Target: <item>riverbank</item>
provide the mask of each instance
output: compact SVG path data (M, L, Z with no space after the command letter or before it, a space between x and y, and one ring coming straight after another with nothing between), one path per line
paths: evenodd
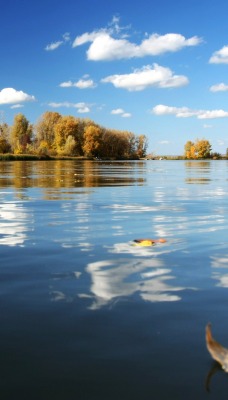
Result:
M22 154L17 154L7 153L5 154L0 154L0 161L40 161L45 160L43 161L54 160L74 160L81 161L79 160L85 161L83 160L100 161L119 161L117 160L125 161L129 161L138 160L136 159L128 159L126 158L125 160L116 158L100 158L80 156L75 157L69 156L54 156L44 155ZM184 160L188 161L193 159L187 159L183 156L154 156L156 157L146 156L148 157L137 159L139 160L143 160L147 161L154 160L173 160L175 161L180 160ZM221 156L221 158L217 158L213 157L214 160L218 159L227 160L227 156ZM203 159L206 160L210 160L213 158L209 158L207 159Z
M51 160L87 160L91 159L91 158L80 156L82 157L78 157L58 156L57 157L51 156L40 155L24 154L14 154L8 153L6 154L0 154L0 161L30 161L35 160L33 161L46 160L44 161Z

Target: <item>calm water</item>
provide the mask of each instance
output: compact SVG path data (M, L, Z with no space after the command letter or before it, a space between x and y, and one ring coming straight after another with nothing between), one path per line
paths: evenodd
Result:
M228 161L185 161L107 162L43 161L37 162L0 162L0 332L1 354L0 393L3 400L27 399L32 400L80 400L209 399L227 399L228 385L228 374L216 368L205 346L205 325L211 321L215 338L228 348ZM168 242L150 247L136 247L133 240L138 238L165 238Z

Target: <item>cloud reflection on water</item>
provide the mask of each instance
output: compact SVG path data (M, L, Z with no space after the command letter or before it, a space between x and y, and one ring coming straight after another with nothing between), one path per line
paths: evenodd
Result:
M214 270L212 275L213 279L217 280L218 282L216 286L226 288L228 288L228 260L228 255L223 255L222 257L216 256L211 257L211 264L212 268L216 268L216 270ZM226 269L227 271L227 273L224 273L224 269Z
M93 302L89 308L95 310L109 304L114 300L131 296L137 293L143 300L152 302L167 301L177 301L182 298L178 294L173 294L173 292L180 292L186 288L168 285L167 282L174 278L171 274L171 269L165 268L163 262L157 259L138 259L136 258L132 260L126 259L98 261L87 265L86 270L91 276L91 285L90 290L92 294Z
M9 202L0 204L0 245L14 246L18 245L23 246L28 236L29 227L31 224L31 216L25 208L22 202Z
M113 306L118 300L126 300L135 295L143 301L152 302L171 302L180 301L182 297L181 292L187 289L195 290L195 288L187 288L176 284L176 274L174 268L166 265L166 261L161 259L161 256L178 250L183 249L183 242L178 240L171 242L148 247L133 246L133 242L123 243L117 243L111 246L104 246L108 254L115 254L115 257L87 263L83 268L83 272L72 275L70 279L75 279L75 292L70 294L68 289L60 275L59 284L52 286L51 291L52 301L73 301L77 298L86 301L87 309L96 310L106 306ZM117 259L116 255L120 255Z

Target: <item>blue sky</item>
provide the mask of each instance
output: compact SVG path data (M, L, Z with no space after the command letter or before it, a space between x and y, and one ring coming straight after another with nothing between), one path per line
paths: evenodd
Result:
M32 2L27 0L9 0L1 4L0 47L1 52L0 73L0 121L12 124L15 113L22 113L34 124L45 111L57 111L62 114L91 119L105 127L129 131L139 134L145 134L149 140L149 151L158 154L183 154L185 142L203 137L209 140L214 151L225 153L228 146L228 29L227 25L228 3L223 0L160 1L144 0L137 2L128 1L88 0L81 1L65 0L41 0Z

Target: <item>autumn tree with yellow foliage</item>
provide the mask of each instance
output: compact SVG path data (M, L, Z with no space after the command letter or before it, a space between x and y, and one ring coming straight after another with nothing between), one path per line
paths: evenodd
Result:
M0 124L0 153L7 153L11 151L11 147L9 141L10 128L9 128L8 124L4 123L2 124Z
M55 151L54 145L55 135L54 128L57 123L61 117L61 115L57 112L51 112L47 111L40 117L37 123L34 127L34 131L35 141L36 152L39 154L46 154L44 155L50 154Z
M189 141L186 142L185 147L185 158L190 159L203 159L210 158L211 154L211 149L212 147L209 141L205 139L200 139L202 140L196 139L196 141L195 142Z
M72 116L62 116L57 122L54 127L54 141L57 154L67 154L67 149L71 148L71 154L68 154L69 155L81 155L80 152L80 145L77 136L78 128L78 124L77 119ZM71 146L69 148L69 139L71 142ZM73 142L75 146L72 146Z
M98 126L94 125L89 125L85 128L84 133L84 141L83 150L85 155L90 156L96 157L100 156L99 149L100 151L101 143L102 131Z
M20 113L15 116L13 126L11 127L9 140L12 148L15 154L20 154L25 153L28 149L29 144L31 143L32 137L32 126L23 114Z

